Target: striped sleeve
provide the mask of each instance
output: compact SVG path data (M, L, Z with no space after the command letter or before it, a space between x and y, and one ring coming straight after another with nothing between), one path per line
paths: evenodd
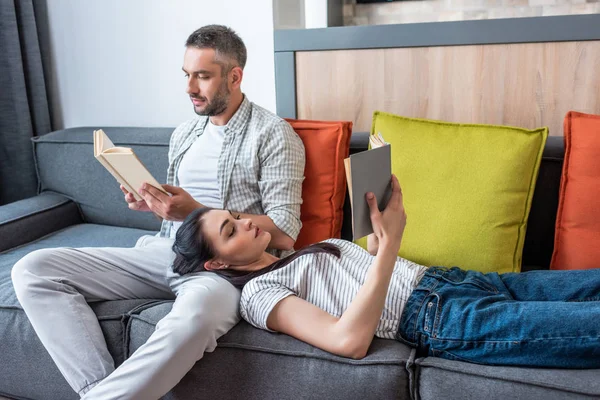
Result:
M251 281L244 287L240 301L240 313L243 319L255 327L261 329L273 332L274 331L267 328L267 320L269 315L275 306L282 300L287 297L295 294L293 291L282 285L275 283L271 286L266 286L259 284L255 281Z

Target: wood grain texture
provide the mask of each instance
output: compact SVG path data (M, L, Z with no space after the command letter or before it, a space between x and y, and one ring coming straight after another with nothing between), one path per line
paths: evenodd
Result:
M435 119L463 123L476 123L506 125L530 128L549 126L551 136L563 136L563 118L569 110L600 114L600 41L581 42L531 43L521 44L461 46L301 52L296 52L297 100L298 119L349 120L354 123L354 131L370 131L373 111L378 110L410 117Z

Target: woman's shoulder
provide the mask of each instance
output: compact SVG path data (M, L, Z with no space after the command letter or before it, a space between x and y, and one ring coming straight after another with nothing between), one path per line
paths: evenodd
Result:
M322 243L329 243L334 245L338 247L341 251L343 255L349 255L353 254L359 256L371 256L366 249L357 244L350 241L344 239L332 238L333 239L328 239L321 242Z

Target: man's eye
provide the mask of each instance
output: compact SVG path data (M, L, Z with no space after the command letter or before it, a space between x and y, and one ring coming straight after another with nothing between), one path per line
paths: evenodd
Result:
M187 74L184 74L185 79L186 78L189 78L189 74L185 73Z

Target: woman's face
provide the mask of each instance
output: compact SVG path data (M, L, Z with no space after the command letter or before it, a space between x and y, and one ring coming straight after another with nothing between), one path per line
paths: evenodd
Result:
M203 233L216 252L216 263L205 265L208 269L221 269L226 268L238 270L244 270L244 267L260 259L271 240L271 236L269 232L261 230L248 219L236 219L229 211L221 210L211 210L202 217L203 222L202 227Z

